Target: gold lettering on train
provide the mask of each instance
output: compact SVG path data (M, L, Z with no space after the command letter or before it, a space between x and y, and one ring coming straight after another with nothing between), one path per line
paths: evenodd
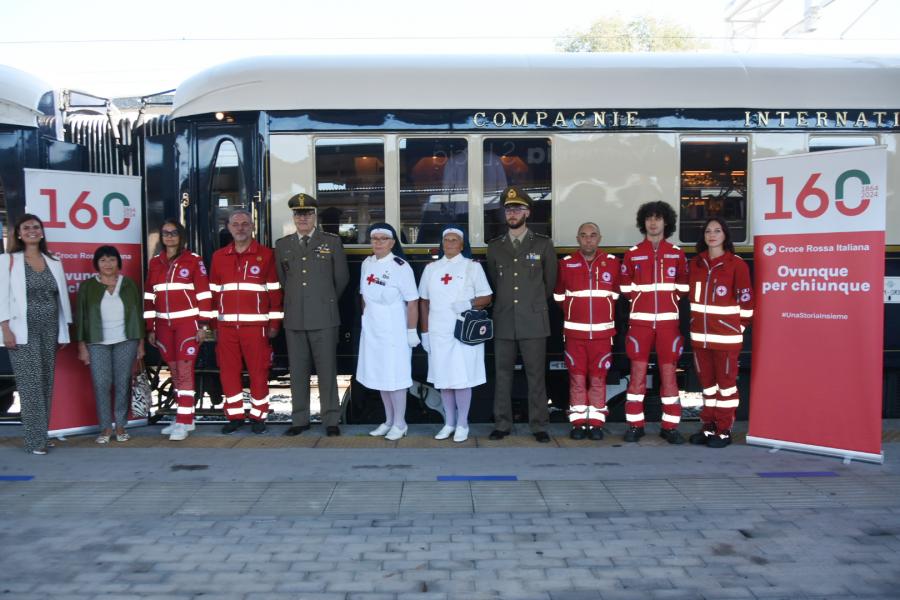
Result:
M634 126L638 113L637 111L626 111L626 126Z
M836 120L835 127L846 127L847 121L847 111L841 112L835 112L835 122Z
M557 112L556 118L554 120L553 126L563 128L569 126L566 119L562 112Z
M797 127L806 127L808 123L807 124L807 119L808 113L805 111L797 111L796 115Z
M496 112L498 113L494 113L492 121L495 127L502 127L506 124L507 120L505 114L501 112Z
M827 118L827 112L819 111L816 114L816 127L828 127Z
M883 120L887 113L883 111L877 111L873 113L875 115L876 119L876 126L880 127L885 125L884 124L884 120Z
M528 112L526 111L521 114L521 117L515 112L512 113L512 127L528 127L527 117L528 119Z
M776 111L775 114L779 116L779 127L785 127L785 120L787 116L789 113L789 111Z
M860 112L853 127L867 127L868 125L867 119L864 112Z
M581 111L576 111L573 115L572 122L575 127L582 127L585 122L585 112Z
M473 125L477 128L485 127L487 123L485 120L486 116L486 112L476 112L473 116Z
M594 127L604 127L606 120L606 112L604 111L600 112L594 111Z
M536 116L536 126L541 127L543 123L542 122L547 119L548 115L548 113L543 111L537 111Z

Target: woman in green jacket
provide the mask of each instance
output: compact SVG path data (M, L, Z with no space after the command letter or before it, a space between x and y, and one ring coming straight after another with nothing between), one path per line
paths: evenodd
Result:
M97 444L107 444L112 436L112 422L110 406L110 390L114 388L115 440L123 443L130 438L125 429L129 407L130 381L135 361L144 358L144 321L142 317L142 296L135 282L121 274L122 258L115 246L103 245L94 252L93 265L98 274L80 284L77 300L76 335L80 360L90 366L101 433L96 439Z

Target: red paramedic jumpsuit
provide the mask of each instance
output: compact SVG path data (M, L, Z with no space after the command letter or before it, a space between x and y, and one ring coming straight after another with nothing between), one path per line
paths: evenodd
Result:
M205 266L199 256L184 249L181 254L170 261L164 252L152 258L149 264L144 296L144 314L147 332L155 333L157 346L163 358L169 366L177 393L177 413L176 422L189 425L193 423L194 413L194 368L199 348L196 337L200 325L215 317L215 311L211 311L211 298Z
M626 394L626 416L629 426L643 428L645 423L643 403L646 392L646 374L651 348L655 346L659 364L661 382L660 388L663 413L661 429L676 429L680 421L681 411L675 369L683 348L683 340L679 331L678 300L688 289L687 263L683 250L665 240L661 240L656 251L650 241L646 239L626 252L621 268L621 291L630 301L630 317L626 345L627 355L631 361L631 378Z
M283 319L281 288L276 271L273 251L253 240L243 253L237 253L233 242L213 254L210 272L210 285L213 295L213 305L217 310L217 338L216 353L225 400L224 410L228 420L243 420L245 416L243 399L242 370L245 363L249 374L251 403L250 418L255 421L265 421L268 411L268 381L272 355L268 329L278 330Z
M560 260L554 298L563 310L566 364L569 372L570 394L569 420L573 427L603 427L606 419L606 375L612 360L611 339L615 334L615 303L619 295L619 261L612 255L597 254L589 263L579 251Z
M743 329L751 323L754 307L752 285L747 264L739 257L729 252L712 260L706 252L702 252L690 261L691 344L694 351L695 367L703 390L704 406L700 415L705 435L724 434L731 431L739 401L737 385L738 359L743 341Z

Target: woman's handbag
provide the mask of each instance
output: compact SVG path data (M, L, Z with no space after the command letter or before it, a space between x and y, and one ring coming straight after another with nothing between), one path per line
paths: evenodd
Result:
M138 371L132 377L131 412L133 417L140 418L148 417L151 403L151 387L145 370L143 361L138 361Z
M485 310L473 310L466 311L458 315L454 330L454 337L463 344L470 345L479 345L493 338L493 321Z
M463 344L470 345L479 345L493 338L493 322L487 311L472 309L464 312L458 315L454 330L454 337ZM472 260L468 258L469 262L466 266L466 281L471 281L470 273ZM460 290L460 296L464 296L465 286Z

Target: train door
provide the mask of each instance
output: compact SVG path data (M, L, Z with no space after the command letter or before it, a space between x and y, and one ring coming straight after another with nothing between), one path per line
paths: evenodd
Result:
M256 225L256 238L269 245L268 214L262 202L266 192L263 163L265 155L263 138L259 133L256 121L248 123L194 123L191 128L192 148L187 191L182 193L183 220L188 231L192 249L209 262L214 251L228 244L231 239L226 227L228 215L236 209L250 210Z

